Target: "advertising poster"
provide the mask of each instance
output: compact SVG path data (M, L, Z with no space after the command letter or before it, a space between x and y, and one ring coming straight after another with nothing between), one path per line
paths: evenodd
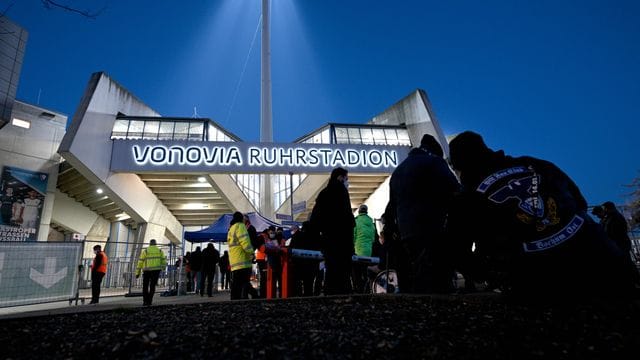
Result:
M2 171L0 179L0 198L1 202L0 213L0 241L36 241L39 227L42 210L44 203L48 179L48 174L17 168L5 166Z

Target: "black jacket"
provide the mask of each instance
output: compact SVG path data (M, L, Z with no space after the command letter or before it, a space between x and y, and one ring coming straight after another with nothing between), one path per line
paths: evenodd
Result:
M191 257L190 262L191 260L191 269L193 272L197 272L202 270L202 251L195 250L192 254L191 252Z
M516 158L504 155L502 151L493 152L491 160L487 162L485 167L471 173L463 173L461 180L469 199L477 203L471 206L476 209L480 225L490 232L490 237L510 239L508 245L514 251L537 252L552 248L569 238L570 233L562 231L567 225L583 228L582 224L593 221L587 214L587 203L575 183L561 170L550 162L526 156ZM564 236L561 238L551 238L556 234Z
M202 252L202 271L208 273L215 272L215 268L219 261L219 252L215 248L211 247L206 247Z
M402 240L414 241L418 239L427 238L438 236L443 232L448 208L453 198L453 194L459 187L457 180L444 160L421 149L411 149L407 158L395 169L390 180L390 202L386 212L392 212L391 217L394 217Z
M587 213L587 203L574 182L563 172L550 162L530 157L510 157L499 151L492 152L472 170L461 174L463 186L472 210L480 245L489 244L489 257L498 254L504 260L507 285L516 293L527 297L544 296L627 296L632 288L631 273L619 250Z
M342 183L334 179L329 181L328 185L320 192L318 196L310 217L313 229L322 235L323 250L328 251L334 251L354 253L353 246L353 230L355 223L348 191Z
M610 239L614 241L617 245L623 252L628 253L631 249L631 241L628 235L628 226L626 220L620 212L616 211L612 213L607 214L603 222L603 225L607 234Z

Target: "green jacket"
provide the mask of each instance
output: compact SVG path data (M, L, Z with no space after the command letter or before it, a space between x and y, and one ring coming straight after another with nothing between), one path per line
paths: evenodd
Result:
M372 252L372 248L376 230L373 222L372 218L365 214L359 214L355 219L356 225L354 229L354 246L356 255L361 256L371 256Z
M164 270L167 264L165 256L163 252L157 246L153 245L149 245L149 247L143 250L138 261L136 269L136 276L139 276L142 271Z
M229 248L229 258L231 271L234 271L246 268L251 268L253 259L254 251L250 241L249 235L245 226L241 221L231 226L228 233L227 240Z

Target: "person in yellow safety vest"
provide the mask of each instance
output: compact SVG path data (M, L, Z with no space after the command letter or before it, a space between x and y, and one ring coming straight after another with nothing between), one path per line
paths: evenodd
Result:
M101 245L95 245L93 248L95 255L96 255L92 262L91 267L91 276L92 294L92 298L89 304L95 304L99 303L99 299L102 279L105 275L107 271L107 267L108 259L105 253L101 249Z
M143 306L151 306L157 282L161 271L164 270L167 264L165 254L157 247L155 239L151 239L148 248L143 250L138 261L136 269L136 277L137 279L142 271L143 277Z
M254 254L254 250L251 244L248 232L243 221L243 214L239 212L235 212L232 218L229 231L227 237L227 241L229 248L229 259L232 276L231 277L231 289L230 296L231 300L240 299L247 299L250 293L253 299L257 297L257 293L250 283L250 279Z

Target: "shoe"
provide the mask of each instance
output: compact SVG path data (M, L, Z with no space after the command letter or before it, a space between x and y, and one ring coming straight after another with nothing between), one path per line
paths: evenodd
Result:
M98 301L90 301L89 304L98 304Z

